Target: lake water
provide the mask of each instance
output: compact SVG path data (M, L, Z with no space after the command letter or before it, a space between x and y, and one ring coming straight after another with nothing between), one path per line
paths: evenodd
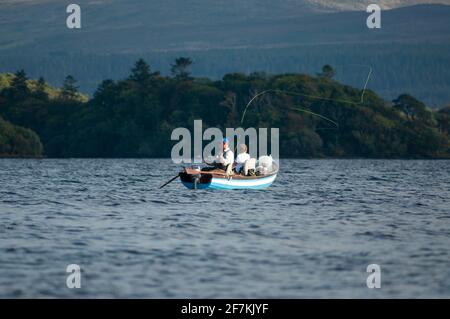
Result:
M32 160L1 159L0 164L0 297L55 297L220 298L282 298L351 298L450 297L450 161L352 160L282 160L280 173L272 188L260 191L197 191L185 189L178 180L160 191L157 187L175 175L179 167L166 160L145 159L139 160L108 159ZM66 266L77 263L81 268L81 289L69 289L66 285ZM367 289L368 264L378 264L381 268L381 289Z

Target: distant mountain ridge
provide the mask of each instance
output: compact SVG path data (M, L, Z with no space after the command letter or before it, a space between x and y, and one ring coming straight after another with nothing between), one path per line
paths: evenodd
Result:
M65 24L67 3L55 0L23 0L19 1L0 1L0 72L11 72L24 68L33 77L43 76L54 85L59 85L68 73L79 79L81 90L91 93L103 78L121 78L137 58L145 57L152 67L166 73L175 56L185 55L193 57L195 62L192 70L195 75L217 78L228 72L246 72L263 71L271 73L292 72L315 72L324 64L344 65L361 64L374 66L374 73L369 86L388 99L406 91L413 94L431 105L442 105L450 102L450 6L424 4L432 1L378 1L384 9L421 2L421 5L383 11L381 30L369 30L366 26L367 14L363 8L369 1L275 0L156 0L149 1L135 0L77 0L82 9L82 30L68 30ZM357 86L367 74L356 74L359 82L344 74L340 81ZM450 0L438 1L450 4Z
M48 0L38 4L31 0L27 2L0 6L0 17L2 32L0 36L0 54L4 53L14 55L18 52L32 52L37 55L55 52L76 52L104 54L121 54L158 51L193 50L294 47L300 45L316 45L334 43L417 43L421 42L450 43L450 6L436 5L423 5L390 10L382 15L382 29L377 31L369 30L366 25L367 14L364 10L347 12L321 13L311 11L311 6L306 0L295 2L288 1L252 0L245 4L237 0L219 1L213 6L203 8L204 0L187 0L179 7L175 6L180 2L175 0L166 0L160 8L156 5L159 1L146 2L135 0L120 2L116 0L79 1L82 8L82 28L78 30L70 30L65 25L67 14L63 3ZM30 22L30 16L35 17Z

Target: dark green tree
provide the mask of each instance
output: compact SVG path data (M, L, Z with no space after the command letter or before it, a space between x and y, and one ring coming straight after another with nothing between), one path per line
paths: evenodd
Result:
M61 95L62 99L67 100L71 100L75 99L78 93L78 86L76 86L77 81L76 80L73 76L69 75L65 78L61 91Z
M175 59L175 63L171 65L171 71L173 76L178 79L184 79L182 80L188 79L190 75L189 68L193 63L192 59L188 57L180 57Z
M11 94L14 100L26 98L25 97L30 93L30 89L29 89L27 84L28 78L24 70L20 70L16 72L11 84Z
M93 102L100 106L107 106L108 104L112 104L114 101L115 96L118 90L117 91L116 85L114 81L110 79L106 79L108 80L101 81L103 82L100 84L95 92L93 98L94 96Z
M413 120L418 118L423 119L428 119L429 116L429 112L424 104L408 94L401 94L397 99L393 100L394 108L405 114L408 119Z
M322 67L322 71L319 75L319 76L324 78L331 79L336 75L336 71L329 65L327 64Z
M152 75L150 71L150 67L141 57L135 64L131 71L131 75L129 76L129 80L135 81L139 83L144 85L150 82Z
M147 96L152 93L156 91L158 87L158 82L157 80L160 75L160 72L152 72L150 67L143 59L139 59L135 64L131 71L131 73L128 79L128 85L137 90L138 94L141 98Z
M48 94L46 90L46 87L47 85L44 78L42 76L38 79L37 83L35 95L38 99L45 100L45 101L48 100Z

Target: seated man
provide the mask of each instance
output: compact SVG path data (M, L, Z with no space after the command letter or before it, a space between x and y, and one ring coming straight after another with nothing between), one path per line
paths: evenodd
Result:
M240 144L239 147L239 153L235 161L236 165L235 170L237 173L242 173L242 170L246 161L250 159L250 155L247 152L247 146L244 144Z
M224 138L223 141L223 151L224 152L219 155L217 160L212 165L216 168L222 169L228 172L228 167L230 170L234 161L234 155L233 151L229 148L229 142L228 138Z

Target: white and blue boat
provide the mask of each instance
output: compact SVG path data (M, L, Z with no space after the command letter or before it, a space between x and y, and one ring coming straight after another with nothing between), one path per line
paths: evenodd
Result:
M221 189L225 190L238 189L263 189L269 187L276 179L278 171L277 167L274 164L272 170L267 174L256 176L245 176L237 174L227 176L224 171L218 169L206 171L198 169L186 168L179 174L181 181L186 188L193 189Z

